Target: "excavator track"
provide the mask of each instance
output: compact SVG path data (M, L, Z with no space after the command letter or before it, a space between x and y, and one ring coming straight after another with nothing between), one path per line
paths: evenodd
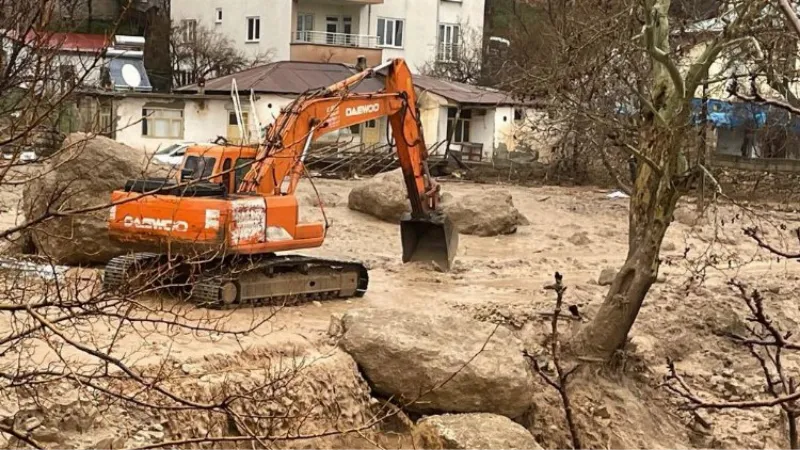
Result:
M366 267L358 262L327 259L296 255L269 256L233 259L226 261L217 260L205 263L199 267L194 264L192 272L201 275L184 279L180 284L191 288L188 293L188 301L203 307L215 309L234 308L238 306L291 306L316 301L364 296L368 285L368 275ZM135 270L150 267L163 257L152 253L139 253L115 258L107 265L104 281L106 289L117 289L125 286L126 280L135 279Z

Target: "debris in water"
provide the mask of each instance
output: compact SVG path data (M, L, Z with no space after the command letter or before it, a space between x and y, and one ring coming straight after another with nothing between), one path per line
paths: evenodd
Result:
M606 195L607 198L612 199L616 199L629 198L629 195L621 191L617 190Z

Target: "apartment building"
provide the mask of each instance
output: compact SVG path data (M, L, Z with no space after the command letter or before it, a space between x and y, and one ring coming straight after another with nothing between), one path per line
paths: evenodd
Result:
M171 0L171 16L174 24L184 26L190 30L200 25L227 36L236 47L251 55L271 54L277 60L353 63L360 56L365 56L370 65L377 64L389 58L402 57L408 61L413 70L418 71L427 63L436 61L445 62L456 58L466 31L482 36L485 0L182 0Z

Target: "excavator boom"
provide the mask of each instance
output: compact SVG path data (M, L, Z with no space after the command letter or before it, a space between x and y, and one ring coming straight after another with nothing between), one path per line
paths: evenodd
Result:
M252 168L239 188L240 192L258 192L268 195L280 195L284 177L291 177L287 194L293 194L304 171L303 166L310 142L321 135L364 122L388 116L411 207L411 214L401 220L401 237L403 245L403 262L432 260L441 270L449 271L456 253L458 236L449 220L437 210L439 199L438 187L432 179L427 166L427 149L416 107L416 98L411 72L403 59L395 59L375 68L364 71L338 83L307 99L301 99L288 107L278 119ZM349 91L366 78L387 69L384 92L369 94L354 94Z

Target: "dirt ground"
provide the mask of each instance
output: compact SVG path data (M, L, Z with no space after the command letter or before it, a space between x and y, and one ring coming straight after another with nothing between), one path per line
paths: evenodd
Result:
M427 310L448 309L481 320L510 326L527 345L538 346L549 327L545 313L552 309L554 298L542 287L552 281L555 270L563 274L568 290L564 301L578 307L584 322L591 318L603 300L607 288L596 283L602 268L621 266L627 247L627 200L607 198L608 191L589 188L523 187L473 184L468 182L443 181L443 191L469 195L485 195L488 189L508 190L515 204L531 223L511 235L487 238L461 235L454 271L441 274L425 264L402 265L399 227L347 209L348 190L361 181L314 180L314 184L330 205L324 209L331 226L325 246L302 253L360 259L370 267L370 286L365 298L304 305L275 311L267 308L226 311L193 311L194 316L225 317L227 328L246 327L259 317L275 316L250 335L238 338L210 336L200 345L196 336L150 333L145 340L133 333L123 339L129 359L139 365L157 364L167 358L190 362L216 355L232 355L248 348L300 345L325 351L331 344L327 332L331 316L358 306L395 306ZM780 261L760 250L741 232L743 227L755 222L767 230L767 237L778 239L777 225L784 222L791 230L799 220L794 211L780 212L761 204L742 208L727 204L713 209L696 224L693 204L682 204L675 223L670 229L662 251L662 269L634 327L624 367L594 369L580 373L574 385L579 421L586 429L588 445L595 447L709 448L736 447L770 448L786 446L784 426L777 409L703 413L711 428L694 426L696 420L659 386L666 371L666 358L674 360L680 373L707 398L737 400L763 394L763 380L757 362L743 349L719 334L740 325L747 307L725 283L735 277L763 290L772 315L789 331L800 324L798 293L800 272L795 261ZM533 433L544 447L562 447L568 444L559 407L555 402L539 409ZM302 220L321 220L321 211L310 204L315 193L307 179L301 186ZM0 215L4 227L15 221L13 209ZM570 321L565 332L574 332L580 321ZM98 323L94 333L112 332ZM142 299L145 304L172 300ZM796 373L798 360L788 358Z

